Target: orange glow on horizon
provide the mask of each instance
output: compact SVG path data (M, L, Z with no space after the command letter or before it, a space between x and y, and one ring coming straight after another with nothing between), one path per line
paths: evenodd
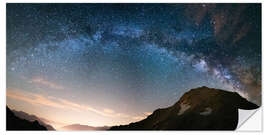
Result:
M40 94L29 92L22 91L18 89L7 89L7 93L6 94L7 98L7 102L12 99L16 101L17 102L23 103L27 103L39 107L46 107L44 106L51 108L50 110L52 113L58 109L59 109L64 113L59 115L54 115L52 116L56 118L53 120L49 119L48 118L47 124L49 124L56 128L60 128L64 126L77 123L92 126L110 126L124 124L129 124L127 123L138 121L147 117L146 113L142 113L142 115L140 116L133 116L123 113L117 112L114 110L108 108L104 108L100 110L95 108L91 106L86 105L73 102L66 99L59 98L55 97L47 97ZM94 121L98 122L101 120L98 118L102 118L115 119L110 123L112 124L108 124L104 123L104 125L99 125L101 124L91 122L91 123L87 122L87 118L83 118L79 115L77 115L78 113L86 115L100 116L98 117L94 117L95 119ZM42 114L44 115L42 116L37 115L38 117L42 117L46 119L46 114ZM20 111L26 111L26 113L29 113L25 110L17 110ZM74 117L72 117L68 114L73 114ZM93 117L92 118L88 118L93 121ZM80 123L83 119L84 122ZM123 119L120 122L119 119ZM55 119L56 119L58 120L56 122ZM40 112L38 113L42 113L44 112ZM16 108L12 108L15 109L16 111ZM61 122L58 121L60 120Z

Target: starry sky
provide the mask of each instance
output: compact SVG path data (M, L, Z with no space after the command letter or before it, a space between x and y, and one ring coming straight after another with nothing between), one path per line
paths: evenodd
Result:
M45 118L56 128L64 125L77 123L96 126L125 124L143 119L157 108L167 107L178 101L182 94L193 88L204 86L223 89L237 92L249 100L259 105L261 104L261 4L251 4L95 4L7 4L7 91L7 105L13 109L20 110Z

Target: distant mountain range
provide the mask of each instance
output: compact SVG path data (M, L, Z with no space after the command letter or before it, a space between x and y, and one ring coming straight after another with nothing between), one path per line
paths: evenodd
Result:
M85 125L75 124L71 124L73 125L68 125L63 127L57 130L71 131L86 130L106 130L110 128L111 127L106 126L100 127L96 127Z
M10 130L43 130L43 126L45 129L46 130L55 130L54 127L46 123L47 122L51 121L49 120L29 114L25 112L21 111L12 110L7 107L7 119L8 125L7 129ZM109 126L96 127L92 126L77 124L71 124L73 125L68 125L60 128L56 130L70 131L89 130L106 130L110 128ZM24 123L23 125L17 123ZM12 120L16 119L16 122ZM23 122L18 122L18 121L22 121ZM32 123L32 127L31 125L30 123Z
M6 121L7 125L6 129L9 130L46 130L48 129L44 126L43 126L36 120L32 122L18 117L7 107L6 108L6 114L7 118Z
M210 88L204 86L199 88L193 89L183 95L180 100L170 107L156 110L150 115L146 119L126 125L114 126L109 129L111 130L235 130L237 126L238 122L238 109L255 109L259 107L257 105L248 101L235 92L231 92L218 89Z

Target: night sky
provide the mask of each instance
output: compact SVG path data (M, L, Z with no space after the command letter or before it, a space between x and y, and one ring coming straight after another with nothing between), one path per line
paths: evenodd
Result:
M68 124L80 123L95 126L125 124L142 119L158 108L167 107L178 101L182 94L193 88L204 86L223 89L237 92L249 100L259 105L261 104L261 4L255 4L7 4L7 105L14 109L23 111L40 116L49 120L52 125L56 127Z

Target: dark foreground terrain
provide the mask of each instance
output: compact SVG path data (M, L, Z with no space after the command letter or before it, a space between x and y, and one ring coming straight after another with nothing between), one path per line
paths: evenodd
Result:
M26 112L14 110L15 109L11 110L15 115L16 116L19 118L27 120L31 122L36 121L38 121L39 124L47 128L47 130L50 130L55 131L54 127L46 123L48 120L43 118L41 118L35 115L26 113Z
M237 126L238 122L238 109L255 109L259 106L248 101L237 93L216 89L205 87L199 87L201 88L192 89L184 94L180 99L180 100L170 107L162 109L157 109L150 115L146 119L127 125L114 126L109 130L235 130Z
M16 116L15 115L7 106L6 108L6 114L7 130L46 130L48 129L44 126L40 125L38 121L36 121L36 120L32 122L24 119L22 119Z

